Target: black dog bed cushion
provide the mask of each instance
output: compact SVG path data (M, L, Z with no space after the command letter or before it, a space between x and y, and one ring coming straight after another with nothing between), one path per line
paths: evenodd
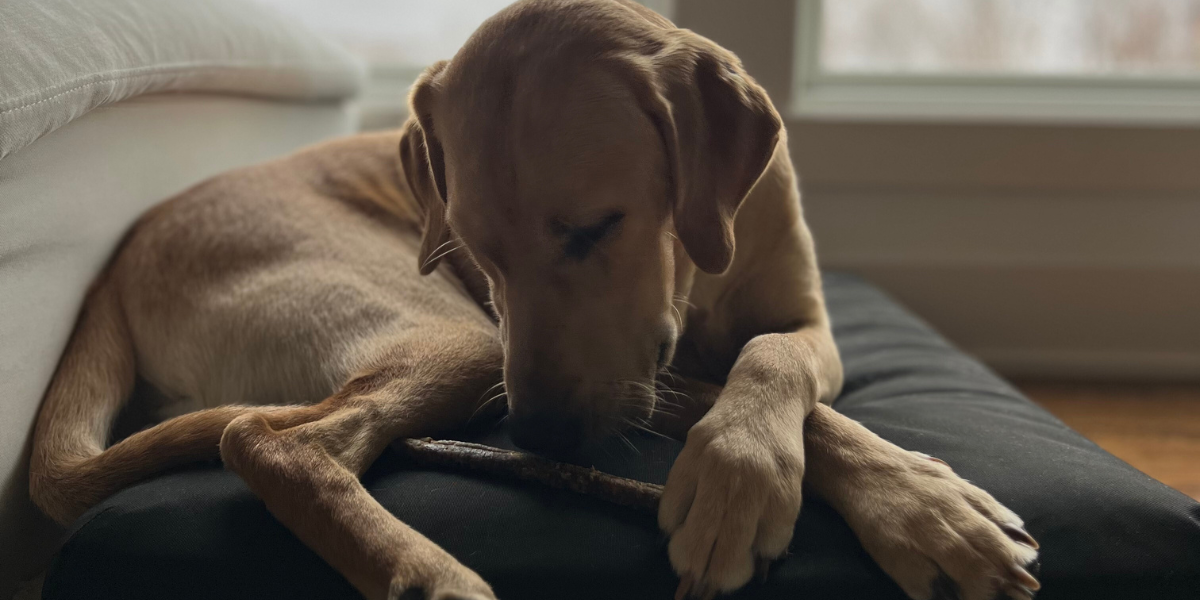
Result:
M827 274L826 288L836 336L846 368L846 387L834 407L895 443L945 459L959 472L1021 515L1042 545L1039 599L1200 599L1200 505L1111 456L1027 400L977 362L959 352L877 290L851 275ZM213 463L171 473L121 491L81 517L49 572L42 592L47 600L226 599L349 599L359 597L348 583L276 522L236 476ZM394 514L435 541L490 582L501 599L663 599L672 597L676 584L653 516L563 492L469 475L414 469L389 451L364 475L365 486ZM736 598L901 599L904 595L869 558L839 516L817 498L807 497L788 556L774 566L769 578L738 593ZM681 444L651 437L634 438L635 451L616 443L594 456L597 468L661 484ZM503 431L494 429L471 437L495 445L510 446Z

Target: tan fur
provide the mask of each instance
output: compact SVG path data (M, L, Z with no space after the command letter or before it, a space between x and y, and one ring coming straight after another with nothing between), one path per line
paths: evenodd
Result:
M219 455L264 501L271 512L370 598L394 598L416 589L429 597L492 598L486 582L375 503L356 479L393 438L447 432L507 404L514 433L529 443L562 445L649 423L688 439L668 481L659 516L674 567L696 596L737 589L750 578L756 561L778 557L790 542L804 480L841 512L882 567L914 598L927 598L943 573L971 600L1037 586L1020 567L1037 554L1002 528L1021 527L1016 516L939 464L889 444L827 407L843 382L780 117L734 55L631 2L607 0L525 0L489 19L453 59L428 69L409 97L413 117L400 131L334 140L277 161L221 175L154 208L139 221L92 290L36 425L30 485L34 499L49 516L66 523L120 488L176 464ZM196 409L106 447L109 430L139 374L165 394ZM669 398L684 398L674 410L661 409Z

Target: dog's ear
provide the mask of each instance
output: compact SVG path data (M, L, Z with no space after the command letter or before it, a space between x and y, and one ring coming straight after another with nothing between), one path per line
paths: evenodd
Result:
M705 272L719 274L727 270L734 256L734 217L743 200L765 170L773 155L783 124L764 90L747 74L736 56L708 40L685 29L667 31L668 41L653 58L648 110L657 122L665 144L674 195L673 215L677 234L692 261Z
M425 276L435 270L441 259L440 253L450 242L452 234L447 222L447 198L444 157L442 146L437 138L431 113L436 77L445 67L447 61L441 61L428 67L416 81L409 96L410 117L403 126L400 148L400 158L407 182L417 202L423 211L425 220L418 260L420 273Z

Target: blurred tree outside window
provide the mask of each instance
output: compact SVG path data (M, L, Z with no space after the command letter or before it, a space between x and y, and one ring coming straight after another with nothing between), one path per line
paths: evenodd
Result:
M1163 77L1200 75L1200 0L828 0L822 4L820 66L824 72L841 74L1002 75L1062 76L1150 76Z

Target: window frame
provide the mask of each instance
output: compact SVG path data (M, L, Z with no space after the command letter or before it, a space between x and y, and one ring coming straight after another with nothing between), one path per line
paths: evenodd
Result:
M793 76L789 111L794 117L814 119L932 121L1041 122L1110 125L1200 125L1200 75L1175 77L1082 75L1028 76L1014 75L830 73L821 69L820 54L823 0L797 0Z

